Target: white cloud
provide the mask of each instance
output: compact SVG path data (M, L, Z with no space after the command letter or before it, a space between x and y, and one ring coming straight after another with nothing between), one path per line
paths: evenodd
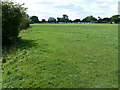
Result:
M49 18L47 17L53 17L57 18L58 17L62 17L63 14L67 14L69 17L69 18L73 20L74 19L78 18L82 19L87 16L90 15L92 15L96 17L100 16L103 17L109 17L113 15L118 14L118 0L12 0L12 1L21 3L25 3L25 7L28 7L27 13L31 16L34 15L38 16L40 20L44 18L47 19Z

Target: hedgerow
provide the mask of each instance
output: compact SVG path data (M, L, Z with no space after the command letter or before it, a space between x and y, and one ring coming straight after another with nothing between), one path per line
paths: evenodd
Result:
M26 25L23 23L28 23L27 16L26 18L27 13L26 15L26 9L28 9L23 7L24 4L15 3L11 1L7 1L9 0L5 1L2 1L2 44L4 45L8 44L7 45L13 41L17 39L18 36L21 29L24 29L25 25L24 27L23 24Z

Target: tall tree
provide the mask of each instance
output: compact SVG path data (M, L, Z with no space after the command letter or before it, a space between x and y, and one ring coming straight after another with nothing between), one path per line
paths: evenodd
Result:
M63 14L63 17L62 17L65 23L66 21L66 24L69 20L68 16L65 14Z

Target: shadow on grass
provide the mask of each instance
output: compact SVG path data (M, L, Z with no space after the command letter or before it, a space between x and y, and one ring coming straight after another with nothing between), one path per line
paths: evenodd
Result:
M2 53L3 57L7 57L7 54L11 54L12 53L13 54L14 52L15 54L18 49L23 50L24 49L28 49L32 47L36 47L37 46L37 42L36 44L34 40L27 40L19 38L13 43L8 45L3 46L2 49Z

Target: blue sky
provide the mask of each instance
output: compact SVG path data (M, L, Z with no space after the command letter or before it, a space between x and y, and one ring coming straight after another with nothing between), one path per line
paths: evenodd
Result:
M82 19L86 17L87 16L92 15L96 17L97 18L99 16L103 18L104 17L111 17L113 15L118 14L118 1L120 0L11 0L13 1L21 3L25 3L25 7L29 7L28 8L27 12L30 16L35 15L39 17L39 20L43 19L47 19L46 20L50 17L55 17L53 18L62 17L63 14L67 14L71 20L78 19Z

